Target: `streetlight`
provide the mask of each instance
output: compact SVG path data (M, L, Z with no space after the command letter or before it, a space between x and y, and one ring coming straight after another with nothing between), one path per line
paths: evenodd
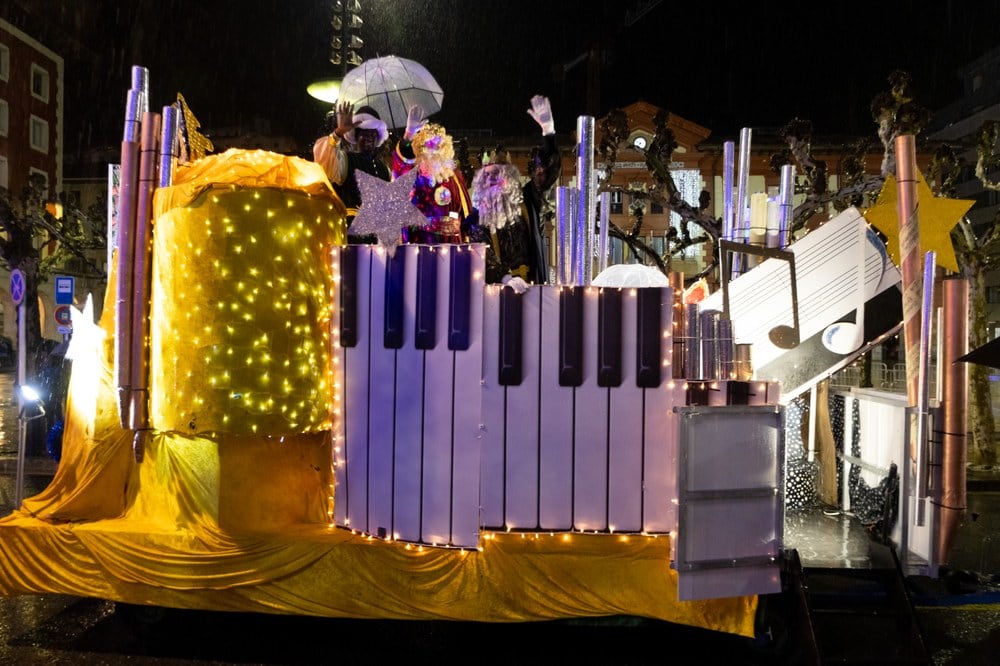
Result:
M307 94L329 104L335 103L339 97L340 84L349 67L360 65L362 60L358 51L365 45L358 33L363 25L363 21L360 16L361 6L359 0L334 0L331 18L330 64L341 67L341 73L339 77L324 78L313 82L307 86Z
M23 383L18 390L19 402L18 424L19 430L14 506L19 509L22 503L24 488L25 464L28 424L32 421L45 416L44 403L37 391L29 385Z

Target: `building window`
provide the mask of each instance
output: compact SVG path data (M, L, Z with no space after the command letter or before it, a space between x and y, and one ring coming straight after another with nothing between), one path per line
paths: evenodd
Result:
M31 148L47 154L49 150L49 133L48 122L36 116L32 115L30 119L30 144Z
M1000 303L1000 285L994 285L986 287L986 299L987 303L992 304Z
M32 64L31 73L31 89L33 97L47 103L49 100L49 75L47 70L35 64Z
M9 189L9 179L8 162L6 156L0 156L0 187Z
M623 214L623 194L621 190L611 190L610 205L610 210L611 214Z
M4 44L0 44L0 81L9 81L10 61L10 49Z
M0 99L0 136L8 136L9 132L9 106L6 100Z
M42 189L42 193L47 199L49 195L49 180L48 173L42 170L32 167L29 170L29 177L36 176L42 177L43 182Z

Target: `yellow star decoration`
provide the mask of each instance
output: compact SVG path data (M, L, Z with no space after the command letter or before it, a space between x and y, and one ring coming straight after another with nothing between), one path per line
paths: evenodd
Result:
M975 201L937 197L933 195L922 174L918 170L917 195L917 219L919 227L919 248L921 252L935 251L937 265L957 273L959 269L950 235L951 230L971 207ZM863 213L868 222L886 236L888 253L896 265L900 266L899 222L897 208L898 193L896 178L888 176L875 204Z

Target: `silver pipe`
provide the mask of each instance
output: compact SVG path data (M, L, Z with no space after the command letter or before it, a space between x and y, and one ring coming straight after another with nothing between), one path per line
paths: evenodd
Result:
M557 186L556 191L556 254L557 264L556 271L557 285L573 285L573 252L575 208L577 197L577 189L569 186Z
M684 361L684 378L689 379L701 379L701 321L698 303L685 304L685 314Z
M740 135L740 148L737 178L737 193L735 205L734 238L735 242L747 242L748 233L746 216L747 210L748 184L751 140L752 132L751 128L742 128ZM732 277L737 277L742 271L742 267L746 265L745 255L733 254L733 270Z
M929 369L931 321L931 313L933 308L934 284L934 273L936 265L936 252L928 251L925 255L920 330L920 350L918 370L918 386L916 410L917 425L916 440L915 485L916 508L915 525L923 526L925 521L924 500L928 494L927 471L927 430L929 411Z
M138 114L138 118L149 111L149 73L148 68L142 66L134 65L131 69L131 89L137 91L138 95L138 104L137 108Z
M595 218L596 213L595 176L593 164L595 120L593 116L579 116L577 120L577 179L578 193L576 211L576 239L573 249L574 268L577 284L585 286L591 283L593 271L593 254Z
M599 268L598 272L603 272L608 266L608 246L610 222L610 191L604 191L599 194L600 223L598 252L599 256Z
M158 187L169 187L172 183L172 178L178 157L178 143L177 139L178 123L178 111L175 105L169 105L162 108L161 135L159 149L159 176Z
M795 165L782 165L781 171L779 195L778 230L778 248L783 249L789 244L789 228L792 221L792 210L795 180Z
M733 241L734 203L734 195L735 145L733 141L726 141L723 147L723 222L722 239Z

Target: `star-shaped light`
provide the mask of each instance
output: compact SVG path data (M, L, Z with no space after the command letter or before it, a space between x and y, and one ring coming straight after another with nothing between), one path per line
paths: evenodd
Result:
M402 228L408 226L425 226L429 220L411 202L411 193L419 171L414 169L390 183L359 170L355 174L362 201L358 213L351 226L351 232L357 234L374 233L382 244L392 256L400 240Z
M950 235L951 230L975 202L971 200L951 199L934 196L921 173L918 170L917 195L917 220L919 227L919 249L921 254L932 250L936 252L937 265L957 273L959 269ZM887 250L893 261L899 266L901 254L899 222L897 208L898 192L896 179L889 175L874 205L864 213L865 218L887 238Z

